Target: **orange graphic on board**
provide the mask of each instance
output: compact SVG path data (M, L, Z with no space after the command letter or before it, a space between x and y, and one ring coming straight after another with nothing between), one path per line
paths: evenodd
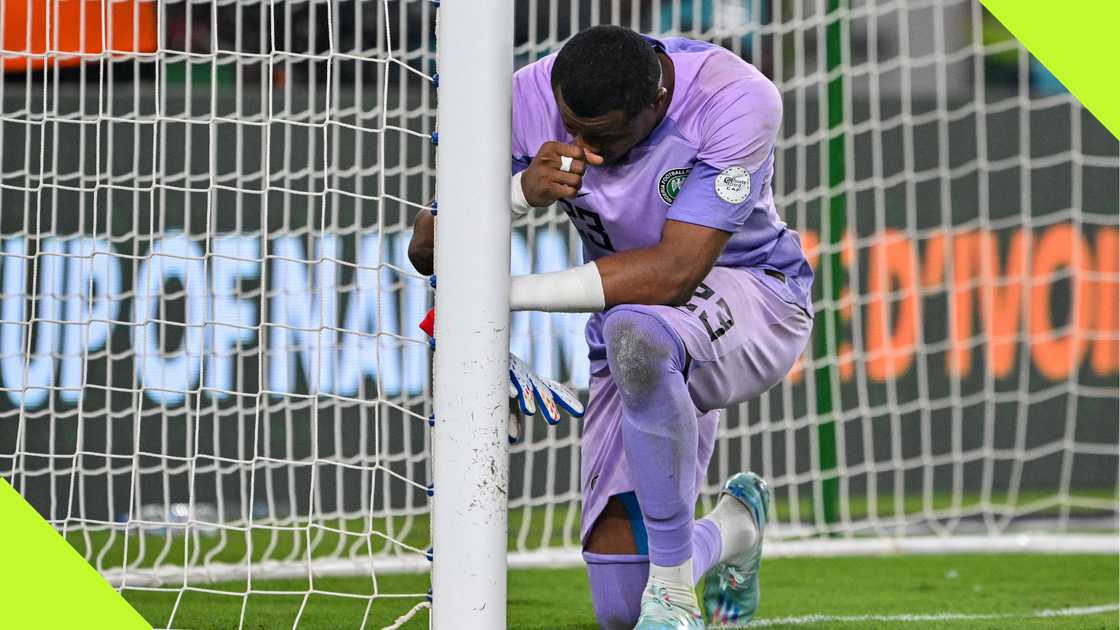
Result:
M121 54L155 51L157 46L156 2L135 0L3 0L3 70L7 72L41 68L50 61L51 66L77 66L84 59L104 53Z
M996 379L1012 376L1026 359L1041 376L1053 381L1066 380L1081 371L1100 378L1120 373L1120 229L1100 226L1089 236L1067 222L1036 230L1019 228L1001 239L995 232L974 229L930 234L919 243L898 230L885 230L866 242L865 254L856 261L850 235L841 244L841 261L848 271L848 286L840 290L840 320L856 330L842 331L835 358L842 381L854 378L854 362L861 362L870 381L887 382L908 373L922 344L946 341L922 339L923 327L934 313L924 312L928 297L944 297L947 346L944 352L946 374L963 379L974 375L976 351L982 353L986 370ZM802 244L811 265L820 273L821 245L816 231L802 230ZM860 296L858 319L853 317L852 282ZM801 360L789 375L795 383L804 377Z

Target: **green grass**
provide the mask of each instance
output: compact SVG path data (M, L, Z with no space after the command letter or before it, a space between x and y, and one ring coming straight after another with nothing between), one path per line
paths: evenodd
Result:
M1038 610L1120 603L1116 580L1119 569L1117 558L1094 556L938 556L852 559L776 559L765 563L765 597L760 619L818 614L839 616L952 613L1026 615ZM244 612L244 628L291 628L302 606L299 628L359 628L374 589L385 596L372 600L366 628L381 628L426 599L428 575L380 575L375 586L370 578L328 578L314 580L314 595L302 596L312 588L306 580L254 581L250 597L245 582L193 585L211 592L126 590L126 597L157 627L166 627L172 609L177 606L173 628L236 628ZM284 523L288 531L259 527L247 533L228 529L225 536L198 536L187 548L183 536L129 534L128 555L130 567L182 565L187 552L193 567L208 562L244 564L250 548L253 560L315 557L363 555L368 540L375 552L425 550L431 539L427 514L411 518L318 520L309 528L306 521ZM595 628L583 569L510 572L510 628ZM1028 617L896 624L872 621L855 624L835 620L787 627L1118 628L1116 612L1090 616L1038 619ZM558 505L549 513L542 508L510 510L510 550L517 548L517 535L524 529L528 549L576 543L564 538L564 524L571 517L570 537L578 537L578 506ZM126 554L122 531L68 532L67 539L102 569L120 566ZM1035 517L1058 513L1048 494L1022 492L1013 504L1036 504ZM865 496L853 496L848 505L852 518L864 518L872 510ZM1109 502L1115 498L1115 488L1079 490L1080 498ZM919 496L908 495L901 507L905 514L921 515L923 507ZM787 497L778 497L773 506L780 519L787 520L791 503ZM893 515L893 497L883 497L874 511L881 516ZM801 496L798 504L802 520L812 515L811 497ZM946 509L953 502L950 494L932 496L934 509ZM407 627L426 627L427 611L421 611ZM980 497L967 494L959 497L962 506L977 506ZM373 534L369 531L391 534L392 541ZM992 496L993 503L1005 503L1006 497ZM1091 510L1075 508L1074 512L1092 514Z
M279 522L280 528L257 526L247 533L241 530L227 530L224 536L199 536L185 549L184 536L129 533L127 552L129 567L138 567L183 565L185 558L192 558L187 564L198 566L205 557L209 562L245 564L248 549L252 549L252 560L273 559L303 560L310 546L310 557L332 557L362 555L366 553L367 540L374 554L391 553L422 553L430 544L429 514L419 514L411 517L374 518L370 523L360 518L316 519L309 528L307 519ZM542 507L509 510L510 551L517 550L520 534L524 530L525 550L579 545L579 514L570 514L577 506L561 504L549 511ZM125 536L119 529L115 531L68 531L66 538L83 556L93 559L99 569L121 567L125 557ZM923 514L924 506L920 493L906 494L900 505L896 506L893 494L883 494L873 508L866 495L852 495L847 503L850 519L865 519L871 513L887 519L905 514L915 520ZM994 505L1033 506L1029 515L1036 517L1058 515L1053 492L1022 491L1012 500L1004 494L994 493L990 500ZM1078 490L1071 498L1113 505L1117 502L1116 488L1087 488ZM793 502L781 492L774 498L773 511L778 521L789 521ZM802 522L812 522L813 507L811 494L802 493L797 500L798 514ZM955 508L952 493L934 493L929 502L933 510L948 510ZM980 496L972 492L958 496L956 508L971 512L979 509ZM1072 513L1087 516L1113 514L1111 509L1094 510L1074 507ZM565 524L570 521L571 528L565 540ZM390 538L379 535L365 536L364 532L378 532ZM704 511L698 504L697 517Z
M834 619L813 623L767 625L776 628L930 628L967 629L1026 628L1087 629L1120 627L1115 610L1092 615L1040 618L1031 616L1038 611L1120 603L1120 588L1117 583L1120 561L1115 555L948 555L857 558L798 558L769 560L763 564L763 600L757 619L770 620L811 615L847 616L941 614L1000 615L994 619L917 622L866 620L852 622ZM281 592L303 592L309 586L306 580L253 582L254 594L244 600L245 582L207 585L228 594L185 592L173 622L175 628L236 628L246 600L244 629L290 628L305 598L301 595L286 595ZM595 629L585 571L576 569L510 571L509 578L509 627L528 629ZM298 627L309 629L359 628L374 585L369 578L316 579L315 590L358 595L354 598L321 594L309 596ZM375 599L365 627L381 628L424 599L429 584L427 575L390 575L377 579L378 592L421 594L407 599ZM126 589L125 596L154 626L165 627L178 594ZM427 628L427 611L422 611L406 627Z

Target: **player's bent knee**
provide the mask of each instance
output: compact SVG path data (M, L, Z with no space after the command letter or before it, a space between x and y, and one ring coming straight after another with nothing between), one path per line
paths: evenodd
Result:
M604 320L603 333L611 374L623 395L641 396L648 392L670 373L679 372L683 367L685 351L682 341L656 315L628 307L610 311Z

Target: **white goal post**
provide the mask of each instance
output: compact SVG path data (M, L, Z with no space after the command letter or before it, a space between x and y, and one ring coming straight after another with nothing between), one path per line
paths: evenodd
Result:
M563 213L541 212L508 223L509 73L558 49L574 32L600 22L716 42L758 66L780 89L786 110L775 156L774 199L816 268L816 337L789 378L769 393L724 412L701 504L708 509L727 475L750 468L768 479L774 495L766 555L1051 551L1117 553L1120 454L1120 143L974 0L441 0L4 0L0 22L0 473L122 593L167 597L166 627L179 627L210 598L237 601L242 627L253 627L258 602L298 600L294 626L317 615L317 601L358 602L354 625L408 627L418 624L504 624L505 569L580 564L579 422L531 423L522 443L505 445L505 352L514 351L538 372L587 390L585 315L506 312L507 275L569 268L581 262L580 242ZM408 262L407 248L415 215L439 195L437 289ZM440 309L435 353L416 326L436 301ZM400 588L381 578L402 572L432 575Z
M510 139L513 26L513 2L495 0L487 2L445 2L440 5L438 25L439 77L437 188L438 212L435 249L437 319L434 382L435 416L433 447L433 619L433 628L501 628L506 626L506 569L508 476L509 348Z

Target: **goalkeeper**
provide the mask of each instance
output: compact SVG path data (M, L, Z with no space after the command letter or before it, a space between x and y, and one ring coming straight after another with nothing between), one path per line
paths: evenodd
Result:
M605 628L704 628L693 586L706 575L702 604L711 624L745 624L757 610L761 536L769 508L768 488L751 472L730 477L713 512L694 522L693 511L713 450L719 409L760 395L785 377L811 335L810 271L797 234L785 226L774 205L771 183L782 104L777 88L755 68L717 45L680 38L658 40L606 25L579 32L561 49L514 74L511 196L515 213L559 204L582 236L586 264L563 272L513 277L510 299L514 310L593 312L586 329L591 365L590 391L581 442L582 540L597 621ZM425 211L418 219L409 254L422 273L431 269L432 216Z

